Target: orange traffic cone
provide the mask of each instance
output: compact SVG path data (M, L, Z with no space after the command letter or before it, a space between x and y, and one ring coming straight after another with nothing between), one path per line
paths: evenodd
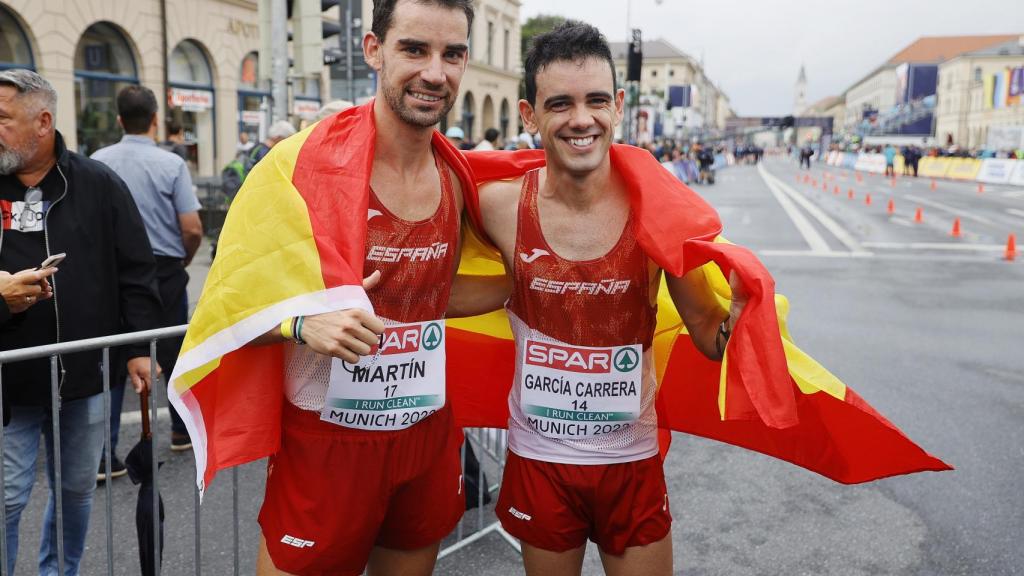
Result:
M822 186L823 191L827 192L828 190L828 182L824 182L823 181Z
M888 202L887 209L887 213L890 214L894 214L895 212L895 206L894 201L895 200L891 199Z
M914 222L919 223L923 222L923 210L921 207L917 207L914 218Z
M935 180L933 179L931 179L930 188L933 192L934 191L937 189L937 185Z
M840 192L840 187L837 185L836 185L833 190L833 194L837 196Z
M869 206L872 204L872 200L871 195L869 192L865 197L865 205Z
M1011 233L1008 238L1004 258L1008 261L1013 261L1016 256L1016 239L1015 234Z
M961 237L961 222L959 217L954 220L953 226L951 232L951 237L957 238Z
M810 176L808 175L804 175L803 180L803 181L805 184L809 183L810 179Z
M851 200L855 197L854 191L852 188L848 190L847 198Z
M979 183L977 189L977 191L979 194L984 193L984 184Z

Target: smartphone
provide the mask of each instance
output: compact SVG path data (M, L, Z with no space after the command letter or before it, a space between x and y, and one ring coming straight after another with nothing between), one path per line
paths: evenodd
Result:
M40 270L52 268L56 267L59 264L66 258L66 253L58 253L50 256L43 261L35 270Z

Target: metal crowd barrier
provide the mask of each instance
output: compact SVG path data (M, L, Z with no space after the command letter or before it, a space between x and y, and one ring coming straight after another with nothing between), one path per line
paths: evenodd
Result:
M0 365L27 360L49 357L51 369L51 398L57 398L59 387L58 355L102 349L103 397L105 427L106 499L105 513L107 574L114 576L113 506L111 474L110 418L111 414L110 380L111 376L110 348L145 342L150 346L151 370L155 373L157 340L182 336L188 327L183 325L173 327L0 352ZM477 504L475 516L475 529L471 531L466 528L468 513L463 516L454 532L454 539L440 551L438 560L470 545L488 534L496 533L521 554L519 542L503 530L491 511L485 511L485 493L495 499L500 482L486 483L485 476L489 471L494 479L500 479L505 462L507 443L507 431L499 429L465 429L466 440L461 449L463 469L467 468L467 446L471 444L480 455L477 471ZM59 403L51 402L53 445L56 544L59 574L64 574L63 514L60 415ZM160 494L158 449L160 436L157 411L161 394L166 394L161 377L153 386L149 396L148 413L153 446L152 470L154 482L153 509L158 511ZM239 486L238 468L234 466L231 470L232 490L233 561L235 576L240 573ZM198 488L191 482L193 493L194 547L194 575L200 576L202 572L201 551L201 518ZM0 505L0 576L7 576L7 552L6 505ZM4 430L0 425L0 494L5 494L6 484L2 462L4 451ZM160 558L161 538L154 538L154 557ZM157 512L154 516L154 534L160 534L160 516ZM0 401L2 401L2 372L0 372ZM160 575L161 567L158 561L155 574ZM172 522L168 508L165 521Z

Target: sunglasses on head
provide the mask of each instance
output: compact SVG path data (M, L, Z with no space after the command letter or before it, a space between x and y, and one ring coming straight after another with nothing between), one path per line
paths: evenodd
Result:
M26 190L24 198L24 205L20 214L20 228L23 230L36 221L37 214L34 206L41 203L43 194L40 188L33 186Z

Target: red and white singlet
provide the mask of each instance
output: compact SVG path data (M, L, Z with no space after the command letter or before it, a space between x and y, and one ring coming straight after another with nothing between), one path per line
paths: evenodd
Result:
M376 315L388 326L443 319L447 307L454 268L460 221L451 174L436 151L434 156L441 183L441 198L437 211L427 219L414 222L403 220L388 210L371 188L367 218L366 254L363 271L365 277L376 271L381 271L381 280L368 294ZM285 368L285 395L291 403L304 410L321 411L324 407L332 366L331 358L315 353L307 347L286 343ZM386 330L384 339L402 337Z
M584 261L570 261L559 257L546 241L541 228L538 209L538 170L527 173L519 203L513 270L513 293L506 306L516 341L516 373L510 396L509 444L511 451L525 458L565 464L610 464L644 459L657 454L656 375L651 348L656 321L656 308L650 302L648 258L636 241L631 213L616 245L603 257Z

